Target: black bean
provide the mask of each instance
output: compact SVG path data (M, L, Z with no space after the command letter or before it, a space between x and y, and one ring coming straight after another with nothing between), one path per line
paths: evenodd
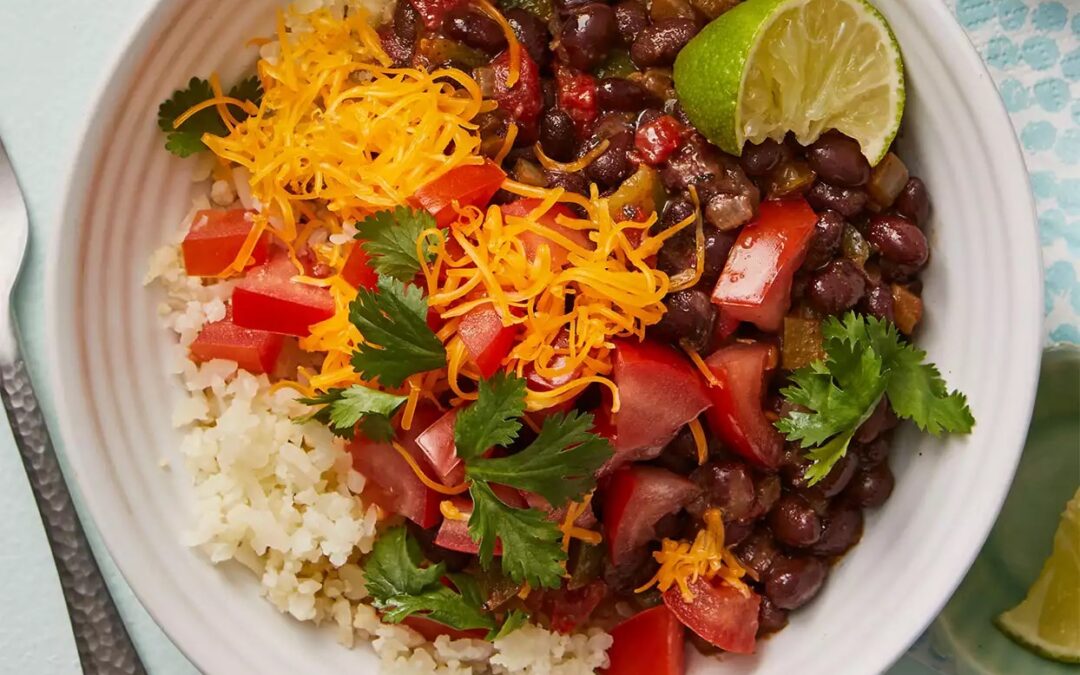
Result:
M893 207L899 214L910 220L920 227L924 225L929 215L930 207L930 202L928 190L922 180L916 177L911 177L894 202Z
M775 474L763 474L755 477L755 500L754 517L757 518L763 517L774 508L781 495L782 486L779 476Z
M759 577L763 577L771 567L776 559L780 556L779 549L772 535L767 528L759 527L745 540L736 548L735 552L740 561L747 567L755 572Z
M631 44L636 38L647 26L649 22L648 12L643 5L635 0L625 0L614 6L615 16L618 34L622 42L627 45Z
M865 292L866 280L858 266L849 260L842 258L834 260L813 275L806 290L806 298L812 307L825 314L839 314L855 306L861 299Z
M716 312L716 308L704 292L694 289L685 289L668 295L664 300L666 311L658 323L651 327L652 334L674 344L684 341L697 352L703 350L711 338Z
M602 576L606 584L616 593L622 595L632 595L635 589L646 583L654 575L658 566L647 547L641 547L633 552L622 564L615 566L605 555L605 564Z
M617 134L608 139L610 143L609 148L586 167L585 174L587 178L605 187L613 187L626 178L632 173L635 167L629 156L630 152L633 148L633 135L625 131Z
M885 398L881 398L875 409L859 428L856 433L855 440L860 443L869 443L875 440L884 432L895 428L900 421Z
M845 225L845 219L835 211L827 210L819 216L803 265L803 269L810 270L820 269L834 258L840 246Z
M558 52L562 61L574 68L584 71L591 70L602 62L616 39L617 31L614 12L609 5L594 2L577 9L566 19L560 31Z
M877 465L887 460L890 452L890 445L887 439L879 438L869 443L861 444L856 442L852 447L854 452L858 455L860 462L860 466L867 468Z
M858 458L849 452L836 462L828 474L812 487L827 499L831 498L843 491L850 482L858 468Z
M784 628L788 623L788 611L778 607L767 597L762 597L759 609L757 636L760 637L777 632Z
M725 522L740 521L749 517L754 507L755 494L753 481L748 468L744 463L732 460L724 460L716 462L710 462L696 469L691 475L691 479L701 487L703 497L708 507L715 507L721 510Z
M396 3L393 16L393 29L395 34L404 41L411 43L415 41L418 33L419 16L411 2L406 0L402 0Z
M863 189L838 186L819 180L817 180L806 195L806 199L815 210L831 209L838 212L846 218L852 218L863 212L869 200L868 194Z
M542 68L548 63L550 52L548 48L550 37L546 23L534 14L522 8L515 8L504 11L504 15L522 46L537 65Z
M852 506L833 505L827 512L824 521L822 535L817 543L810 547L810 551L816 555L829 557L843 554L856 544L861 537L864 521L862 510Z
M553 0L553 6L559 15L565 16L582 7L596 1L594 0Z
M893 491L895 479L886 461L874 466L860 469L856 474L843 494L845 500L855 505L865 508L879 507L885 503Z
M689 427L684 426L674 438L664 448L660 455L654 460L654 464L680 474L688 474L698 467L697 446ZM705 506L703 502L693 511L700 515L704 510Z
M805 499L801 496L789 493L782 496L768 516L768 523L777 540L786 545L799 548L810 546L820 538L821 530L821 524L819 516Z
M879 250L882 257L896 263L917 268L922 267L928 259L929 251L927 239L921 230L910 221L900 216L888 215L879 215L872 218L865 232L866 239Z
M548 188L561 188L569 192L573 192L578 194L587 195L589 191L589 184L588 179L578 173L570 173L549 170L545 172Z
M867 160L863 155L858 142L837 132L828 132L822 136L808 148L806 152L808 161L816 173L829 183L849 187L863 186L869 178L871 169Z
M696 529L690 516L685 511L681 510L677 512L667 514L656 521L653 539L658 540L668 539L675 540L679 540L685 538L691 531Z
M894 302L891 290L887 285L883 284L873 286L869 289L860 306L864 312L883 320L894 321Z
M577 145L575 126L573 120L568 113L558 108L549 108L544 112L540 122L540 141L542 149L547 156L558 161L567 162L573 159Z
M757 177L765 176L778 166L784 159L790 156L790 150L783 144L771 139L767 139L758 145L747 142L744 146L740 161L747 174Z
M694 19L680 18L668 18L657 22L640 33L631 46L630 55L635 64L641 68L671 65L680 51L700 29Z
M725 522L724 529L724 543L726 547L733 547L737 546L747 539L754 530L756 525L754 521Z
M922 267L898 263L886 258L879 259L879 269L883 280L887 282L905 283L913 281Z
M691 199L684 195L679 195L667 201L662 212L657 225L659 231L670 228L689 217L695 212L695 207Z
M782 557L775 562L765 577L765 593L772 603L782 609L793 610L805 605L817 594L824 582L827 572L827 567L821 560L808 556L797 556L795 557Z
M737 235L729 231L725 232L706 225L703 229L704 235L704 266L700 284L710 289L715 285L721 273Z
M788 444L781 459L780 474L785 484L789 487L796 489L807 487L808 481L805 476L807 470L811 464L811 460L806 457L804 452L797 445Z
M475 9L468 5L459 5L448 12L443 22L443 32L450 38L458 41L468 46L493 55L505 48L506 44L505 36L497 23L479 10Z
M650 106L658 106L659 102L637 82L623 78L614 78L602 78L597 85L596 101L600 110L610 110L634 112ZM642 123L639 118L638 124Z

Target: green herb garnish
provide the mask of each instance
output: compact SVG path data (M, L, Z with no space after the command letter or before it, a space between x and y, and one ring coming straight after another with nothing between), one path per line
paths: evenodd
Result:
M358 385L345 388L333 388L313 398L301 398L300 402L309 405L322 407L301 421L316 420L326 425L337 435L347 438L353 438L355 427L360 424L364 436L374 441L389 441L393 436L394 431L389 419L406 400L406 396L394 394Z
M411 281L421 270L421 261L418 255L418 242L423 231L436 227L435 219L427 212L402 206L395 209L375 212L356 224L356 239L363 241L362 246L371 257L371 264L378 273L392 277L404 282ZM434 257L434 251L425 250L426 261L430 262Z
M158 111L158 124L160 129L167 134L166 150L180 157L186 157L208 149L202 140L204 133L222 137L229 132L214 106L196 113L177 128L173 128L175 121L195 105L215 97L208 81L200 78L191 78L187 88L175 91L171 97L160 105ZM258 107L263 93L259 77L253 76L236 84L228 93L229 97L251 102ZM235 107L232 111L234 117L241 122L248 118L248 113Z

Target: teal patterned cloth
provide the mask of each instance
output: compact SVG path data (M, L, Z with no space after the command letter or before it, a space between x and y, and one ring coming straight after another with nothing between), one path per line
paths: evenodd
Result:
M1080 343L1080 0L949 0L955 14L988 65L1014 123L1024 151L1037 204L1045 271L1045 329L1048 343Z

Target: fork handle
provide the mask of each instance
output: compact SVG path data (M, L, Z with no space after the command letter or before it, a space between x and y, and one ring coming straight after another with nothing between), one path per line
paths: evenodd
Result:
M83 672L98 675L140 675L146 672L116 607L92 552L69 493L24 361L17 347L17 340L0 363L0 393L45 529L65 599Z

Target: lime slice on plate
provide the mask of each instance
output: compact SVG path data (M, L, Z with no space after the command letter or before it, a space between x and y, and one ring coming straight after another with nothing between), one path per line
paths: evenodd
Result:
M1080 663L1080 488L1068 504L1054 536L1053 550L1023 602L997 617L996 624L1005 634L1023 646L1047 658L1068 663Z
M829 129L836 129L858 141L865 156L873 166L885 156L901 122L905 98L903 65L899 47L884 17L865 0L746 0L707 25L680 53L674 65L675 86L683 108L697 128L727 153L739 155L746 140L757 144L768 138L780 141L791 131L801 144L808 145Z

